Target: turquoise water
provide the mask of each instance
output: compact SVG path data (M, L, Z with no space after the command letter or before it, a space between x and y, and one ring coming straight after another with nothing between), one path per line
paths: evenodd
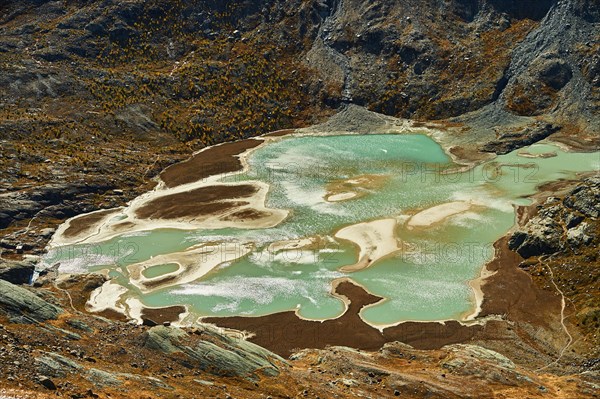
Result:
M153 278L177 271L179 269L179 265L170 263L171 264L167 264L154 266L144 270L142 273L145 277L149 278Z
M332 281L340 277L349 277L386 300L363 310L362 317L370 323L384 325L406 320L439 320L460 318L473 310L473 294L467 283L479 275L482 267L493 255L492 243L507 232L514 223L514 204L524 204L539 184L573 176L578 172L599 170L600 153L567 153L550 144L538 144L526 149L531 153L556 152L557 156L550 158L524 158L513 152L465 172L449 173L457 167L436 142L424 135L358 135L286 137L256 149L248 159L249 171L222 178L225 182L262 181L271 184L266 206L290 210L290 217L274 228L250 230L228 228L190 231L163 229L123 235L98 244L57 248L49 252L45 261L50 265L60 260L62 272L79 272L109 269L112 276L145 304L152 307L185 304L197 315L260 315L296 309L302 317L317 319L337 317L344 310L344 303L330 294ZM199 242L254 242L255 251L235 261L225 259L219 267L195 282L143 294L129 284L126 266L147 260L154 256L182 251ZM400 221L396 234L403 243L401 250L364 270L351 273L341 273L339 268L357 262L358 252L353 243L333 238L336 230L360 222L396 216ZM409 229L401 223L410 215L423 209L452 201L471 201L475 206L470 210L427 228ZM331 183L366 175L376 178L381 184L361 190L363 196L340 202L324 201ZM323 237L316 248L291 250L274 253L266 249L272 242L314 236ZM146 271L149 277L171 271L166 266Z

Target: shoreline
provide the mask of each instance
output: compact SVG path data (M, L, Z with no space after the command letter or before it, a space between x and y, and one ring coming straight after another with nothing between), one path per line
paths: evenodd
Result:
M242 183L225 183L218 181L224 178L246 172L249 167L247 160L251 153L271 141L284 136L276 136L261 140L254 138L242 140L262 141L258 146L244 151L238 155L241 169L215 174L208 177L203 177L194 182L168 188L161 182L152 190L142 194L129 202L126 207L112 208L111 217L123 216L116 225L106 225L108 217L101 220L95 225L87 226L87 230L95 230L92 234L67 237L62 233L68 229L72 221L91 215L87 214L78 215L65 221L59 228L46 247L52 249L60 246L97 243L112 239L126 232L131 233L154 230L159 228L164 229L194 230L202 228L221 228L234 227L251 229L273 227L285 220L290 213L286 210L266 208L266 198L270 189L269 184L259 181L250 181ZM196 189L211 187L233 187L252 184L256 189L256 194L251 197L242 198L246 203L239 207L228 210L229 214L249 210L261 213L271 213L268 217L249 222L245 221L238 222L234 221L219 220L220 217L226 217L228 213L220 213L204 215L204 220L196 221L184 221L180 219L146 219L137 217L135 212L154 201L170 196L184 194ZM210 146L200 150L194 154L192 158L214 147ZM127 223L126 227L119 231L119 223ZM230 201L236 200L236 197L229 197ZM91 213L104 212L108 210L100 210ZM222 143L215 146L219 146L228 143Z
M451 325L455 326L457 322L460 327L473 328L475 324L471 323L465 324L464 321L472 321L481 320L489 316L493 316L489 309L489 302L493 303L497 298L492 298L488 292L490 289L490 281L498 277L497 275L502 266L493 266L497 269L489 268L499 262L504 255L498 252L498 247L507 236L504 236L493 244L497 251L492 260L483 265L479 276L469 281L468 285L472 289L474 298L475 308L473 312L464 315L461 320L454 319L435 321L417 321L403 320L394 325L382 326L374 326L364 321L360 315L360 310L367 306L372 306L380 302L385 299L373 295L362 287L363 294L361 294L355 289L350 290L360 298L361 295L372 298L379 298L378 301L366 303L359 307L356 316L368 327L378 331L383 335L386 330L393 331L398 330L404 330L408 326L414 324L430 325L435 324L444 326ZM319 323L324 324L331 321L342 319L356 308L357 304L352 301L353 295L347 296L342 292L347 292L348 284L355 286L359 285L347 278L345 278L335 284L332 284L332 295L341 300L345 305L345 312L336 318L316 321L304 319L299 315L297 310L293 311L296 318L307 323ZM247 158L254 151L271 140L263 139L262 143L237 155L242 169L220 175L212 176L206 179L201 179L203 183L210 182L217 183L216 179L244 172L248 167ZM157 188L133 200L126 209L138 209L134 205L137 201L143 203L143 199L147 203L151 201L151 194L162 188L160 184ZM414 134L425 134L435 140L454 161L455 158L454 154L442 143L444 142L431 134L414 132ZM185 191L190 189L186 183L169 189L176 193ZM298 134L299 136L310 135L324 135L322 134L300 133L297 131L285 131L284 135L293 134ZM284 312L263 316L257 316L256 319L275 317L289 312ZM203 152L203 151L215 147L211 146L197 152L194 156ZM164 223L159 223L161 228L170 228ZM389 132L385 134L401 134L407 132ZM274 135L272 140L276 140L283 136ZM468 169L474 167L476 163L466 166ZM83 214L71 219L75 219L90 214ZM118 306L120 301L115 301L114 306ZM363 242L363 246L358 245L361 249L366 246ZM114 233L115 237L123 232ZM365 254L361 254L360 259L364 258ZM346 133L349 135L354 135L358 133ZM193 186L199 182L189 183ZM214 318L222 320L231 318ZM369 262L366 267L367 267L373 262ZM131 231L141 231L145 229ZM338 292L341 288L342 293Z
M97 243L111 239L125 232L131 233L152 230L160 228L187 230L195 230L206 226L206 220L199 223L193 223L167 219L139 219L134 212L152 201L169 195L185 193L198 188L208 187L212 184L218 186L234 186L240 183L223 183L218 181L224 178L246 172L249 167L247 160L252 153L268 143L290 136L302 137L307 136L356 135L361 133L349 131L334 132L330 131L316 131L310 127L301 129L284 129L237 141L219 143L196 151L186 160L168 167L159 174L156 178L158 184L151 190L140 195L133 199L124 207L104 209L75 216L62 223L48 244L46 249L52 249L60 246ZM164 173L168 171L170 175L184 164L190 164L203 153L228 146L235 146L240 152L230 151L220 155L225 158L210 161L206 170L200 172L195 178L171 181L171 187L164 179ZM69 236L63 235L72 222L98 212L113 211L117 213L112 216L124 216L120 225L115 223L116 230L104 231L106 219L84 227L90 230L95 227L93 234ZM436 142L448 156L454 160L454 156L439 138L443 131L432 127L414 127L415 121L402 119L400 126L395 125L386 129L379 128L367 134L409 134L426 135ZM257 199L254 204L263 203L258 211L276 212L281 210L265 208L265 200L270 187L263 188L265 198ZM236 224L228 225L227 222L215 221L208 228L240 227ZM287 218L287 212L284 218L280 213L278 222L268 223L258 227L273 227ZM253 184L260 187L262 182L258 181L249 181L245 184ZM244 228L256 228L257 224L249 224ZM237 167L233 167L230 158L234 157ZM475 162L464 166L470 168L476 166ZM411 132L410 129L419 129Z

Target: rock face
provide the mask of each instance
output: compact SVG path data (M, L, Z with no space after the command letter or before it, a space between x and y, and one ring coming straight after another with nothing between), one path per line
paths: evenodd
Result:
M451 372L456 374L486 379L509 385L519 385L525 382L523 376L515 370L516 366L512 361L499 353L479 346L459 344L444 347L449 350L449 355L439 363L441 366Z
M560 127L552 124L538 122L530 126L525 127L516 131L510 131L502 133L497 133L497 139L486 144L482 147L482 151L487 152L492 152L498 154L506 154L514 150L537 142L560 130Z
M509 242L509 248L516 251L524 258L555 253L564 250L576 251L583 246L591 245L600 239L596 228L600 214L600 177L592 177L585 180L570 192L562 200L550 197L540 208L537 215L530 219L522 230L516 231L512 236Z
M85 211L84 205L79 201L83 196L93 194L99 194L114 188L108 181L87 184L83 182L77 183L49 184L24 191L0 195L0 228L4 228L16 221L32 218L40 212L44 212L46 217L57 218L65 218L76 215Z
M562 244L561 240L563 232L561 224L554 219L560 210L559 205L541 211L539 215L533 218L526 224L525 231L518 231L514 233L509 242L509 248L515 250L522 256L526 258L539 255L555 253L562 248Z
M0 312L10 318L9 319L15 323L37 323L49 320L56 319L64 310L42 299L27 289L14 285L4 280L0 280Z
M184 355L175 358L211 373L218 375L254 378L259 371L269 376L275 376L279 374L279 369L275 362L285 363L283 359L265 349L241 339L235 339L221 333L209 327L205 327L200 333L203 338L190 346L190 335L182 330L174 327L156 326L147 331L142 338L144 347L161 352L167 355Z
M26 284L30 283L35 269L35 262L27 261L10 261L0 260L0 280L4 280L14 284Z
M600 218L600 176L587 181L592 184L579 186L565 197L564 204L568 207L583 214L584 216L594 218Z

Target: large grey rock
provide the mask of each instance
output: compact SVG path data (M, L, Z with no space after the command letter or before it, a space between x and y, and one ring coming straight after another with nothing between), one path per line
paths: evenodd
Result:
M512 370L516 368L515 364L510 359L499 353L494 351L477 345L461 344L456 344L445 347L454 355L449 358L453 359L463 359L465 363L467 363L472 360L482 363L487 363L492 364L497 367L503 368L508 370ZM441 365L449 365L449 361L443 361Z
M503 355L494 351L477 345L461 344L457 344L444 347L450 353L440 363L441 366L454 374L462 375L502 384L506 386L518 386L532 384L533 382L517 371L515 364L509 359Z
M171 354L177 352L181 352L181 348L180 341L187 337L187 333L181 329L175 328L170 328L162 326L158 326L147 331L143 336L143 345L148 348L159 351L166 354Z
M534 217L528 222L523 231L518 231L513 234L508 244L509 248L516 251L524 258L546 254L551 254L560 250L562 246L561 239L563 231L561 226L553 219L549 217Z
M121 385L123 383L119 377L121 377L117 374L114 374L100 369L90 368L85 375L85 378L99 387L113 387Z
M600 178L596 177L597 178L590 178L585 180L583 184L577 187L566 196L564 200L565 205L570 208L578 211L588 217L596 218L600 218Z
M69 359L61 355L51 352L42 352L43 355L35 359L37 371L41 374L51 376L51 377L62 378L68 374L80 371L83 367L76 362Z
M552 134L560 130L560 126L539 122L520 130L513 132L498 132L497 139L486 144L482 147L482 151L487 152L492 152L498 154L506 154L516 149L530 145L546 138Z
M0 312L7 316L15 323L36 323L56 319L64 310L42 299L26 289L15 285L0 279Z
M90 182L84 182L78 181L66 183L51 183L25 190L0 194L0 228L5 228L15 221L32 218L36 215L59 218L64 218L74 216L87 210L85 206L80 200L85 196L102 193L115 188L113 183L106 179L98 179L98 181Z
M542 205L538 207L538 214L529 220L521 230L514 233L508 243L509 248L516 251L525 258L547 254L551 254L568 249L576 251L583 246L593 246L597 239L597 220L600 215L600 177L589 177L582 181L561 200L552 196Z
M193 345L189 345L185 343L191 339L186 332L178 328L162 326L155 326L143 334L142 339L144 347L159 351L167 355L180 354L186 355L183 360L180 355L174 358L216 375L235 376L251 379L255 378L258 371L270 376L275 376L279 374L279 369L274 361L286 362L278 356L259 346L240 339L236 339L220 333L218 330L207 327L202 333L208 338L200 341Z
M14 284L29 284L32 278L35 268L35 262L29 261L28 260L22 261L12 261L0 260L0 280L4 280Z
M583 245L588 245L592 243L593 239L592 232L588 223L584 222L577 226L567 231L567 241L572 248L580 247Z

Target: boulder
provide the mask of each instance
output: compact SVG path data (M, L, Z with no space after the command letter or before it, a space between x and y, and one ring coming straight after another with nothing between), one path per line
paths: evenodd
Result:
M453 374L477 378L494 383L500 383L506 386L520 386L534 383L524 375L519 372L513 362L502 354L480 346L467 344L457 344L444 347L448 351L448 355L439 364Z
M533 217L527 224L524 231L518 231L513 234L508 243L509 248L519 253L524 258L546 254L551 254L560 250L562 246L561 242L561 238L563 231L561 226L556 221L549 217Z
M564 60L553 58L551 58L539 63L537 71L539 80L540 80L555 90L560 90L572 79L572 71L569 65Z
M573 212L567 212L564 218L564 222L566 227L569 229L575 227L582 222L585 218L584 216L572 213Z
M100 369L90 368L85 375L86 379L91 382L98 387L102 388L105 387L114 387L120 385L124 383L119 379L120 375L111 373Z
M27 260L21 261L14 261L0 260L0 280L4 280L14 284L30 284L35 268L35 262Z
M51 352L43 352L42 350L43 355L35 359L37 371L41 374L57 378L63 378L68 374L77 372L83 369L83 367L77 363L61 355Z
M45 376L39 376L37 382L44 387L49 390L57 390L57 386L56 385L49 377Z
M267 376L279 376L279 367L273 362L276 360L284 363L285 361L270 351L241 339L236 339L221 333L216 329L208 327L203 327L202 335L207 338L190 345L190 335L179 328L163 326L155 326L142 335L142 344L147 348L159 351L167 355L177 354L173 358L184 363L189 364L216 375L241 377L251 379L255 379L259 370Z
M564 205L580 212L587 217L598 218L600 217L600 178L589 178L584 181L584 184L578 186L565 197L564 201Z
M64 310L42 299L30 291L26 289L3 280L0 280L0 313L8 316L13 323L19 323L32 324L46 321L56 319Z
M590 245L593 241L592 232L590 231L588 223L584 222L576 227L568 230L567 233L567 241L569 245L573 248L577 248L583 245Z
M484 152L491 152L499 155L506 154L514 150L530 145L546 138L561 129L561 127L556 125L541 122L537 122L520 130L515 131L501 132L497 133L497 139L487 143L480 149Z

